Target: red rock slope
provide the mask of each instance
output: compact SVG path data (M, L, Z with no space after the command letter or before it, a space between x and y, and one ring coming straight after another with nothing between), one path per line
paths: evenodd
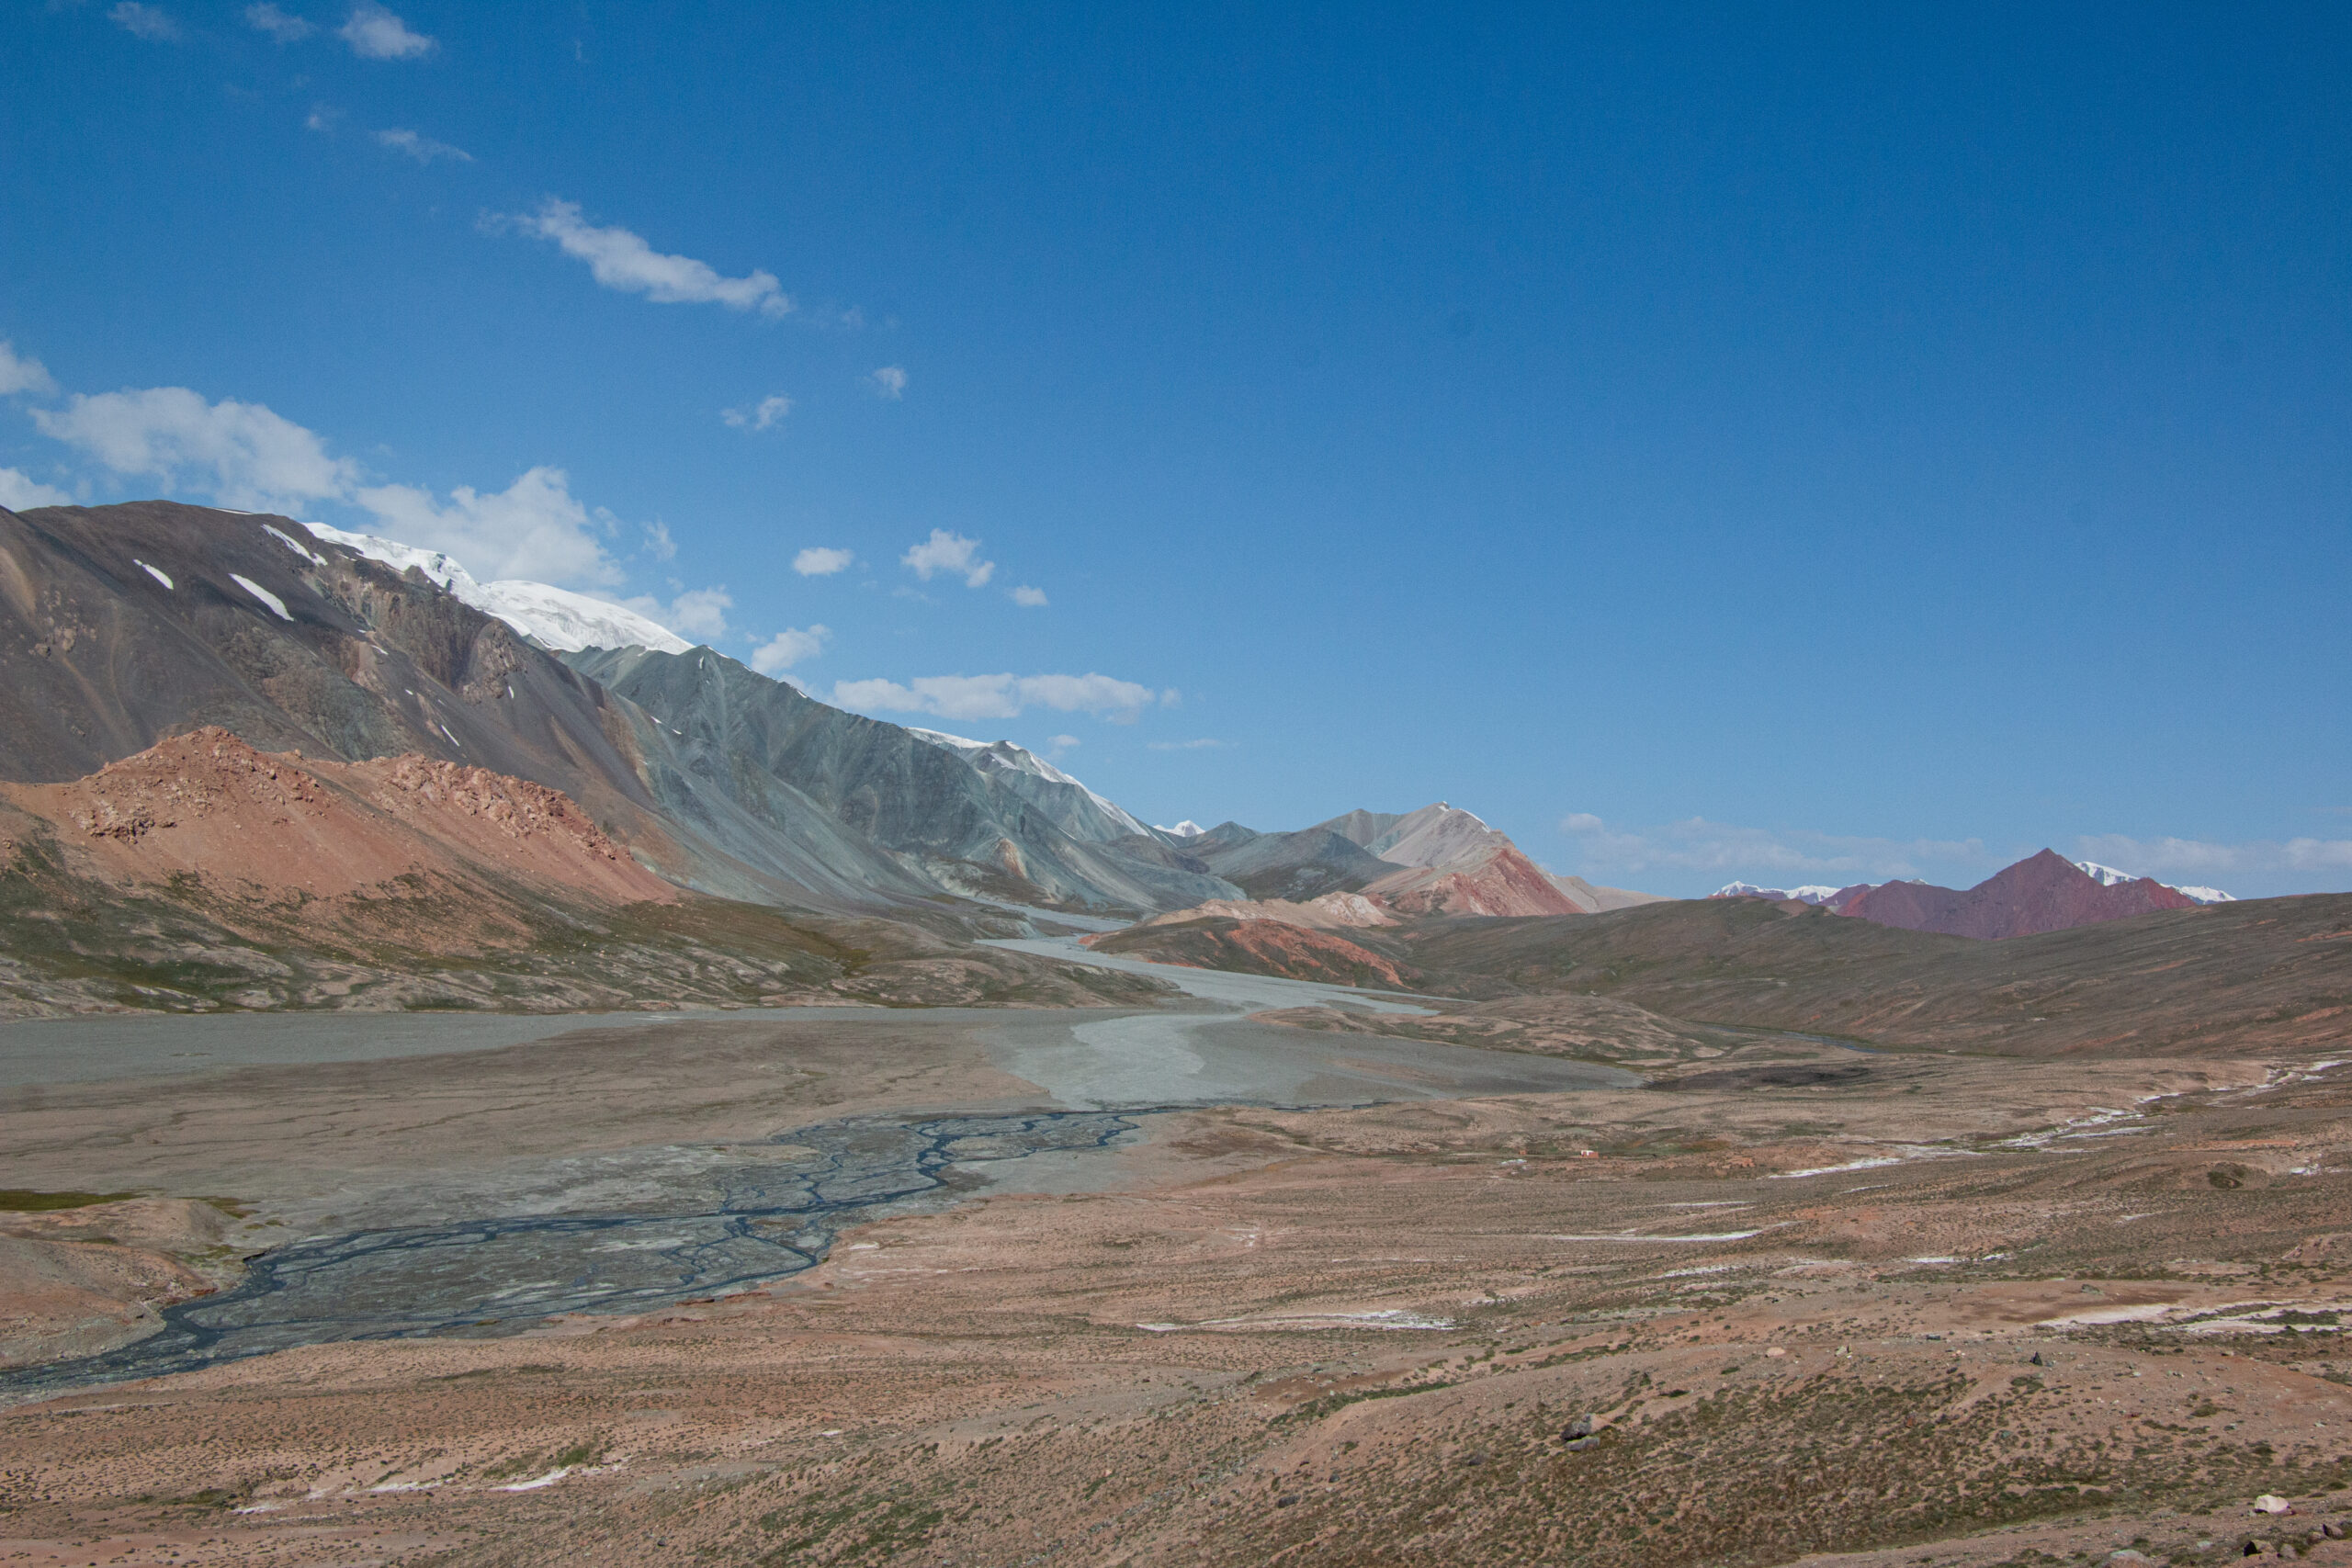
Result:
M1468 861L1431 866L1408 866L1368 884L1362 892L1402 915L1517 916L1570 915L1587 912L1506 839Z
M2197 901L2149 878L2105 886L2054 852L2046 849L1965 891L1923 884L1891 882L1870 889L1843 905L1838 914L1901 929L1992 940L2061 931L2166 909L2195 908Z
M163 885L191 876L211 892L247 901L355 898L380 892L411 897L425 887L501 902L516 889L605 905L675 899L678 889L631 860L567 795L527 781L412 754L347 764L259 751L224 729L209 727L166 740L81 779L60 784L0 786L9 803L47 823L61 844L107 881Z

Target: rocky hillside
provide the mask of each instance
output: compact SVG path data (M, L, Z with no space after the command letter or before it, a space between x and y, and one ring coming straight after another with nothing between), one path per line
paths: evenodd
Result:
M922 876L936 889L981 897L1149 911L1238 895L1233 885L1199 870L1149 838L1079 839L1065 827L1091 794L1071 781L1046 779L1007 763L999 750L982 747L983 766L919 731L839 710L707 649L680 655L630 649L567 654L571 666L655 719L669 768L650 774L649 784L660 802L681 814L715 795L769 836L789 838L814 816Z
M577 669L414 563L401 570L288 520L157 502L0 513L0 780L51 784L84 776L177 734L215 725L263 750L344 762L403 754L490 771L564 793L636 859L676 885L737 899L839 912L917 908L962 894L1143 913L1241 892L1148 834L1102 841L1139 824L1098 809L1081 784L1022 771L993 752L979 764L904 728L831 709L710 651L574 653Z

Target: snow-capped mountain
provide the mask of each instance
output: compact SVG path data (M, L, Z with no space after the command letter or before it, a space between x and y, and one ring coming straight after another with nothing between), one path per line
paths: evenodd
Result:
M308 523L303 525L316 537L335 543L401 572L413 566L468 605L494 616L555 651L569 652L593 648L642 647L668 653L687 653L694 645L639 613L600 599L527 580L503 580L481 584L447 553L425 550L378 536Z
M1076 792L1076 800L1021 788L1011 779L1017 792L1055 812L1058 826L1082 840L1102 841L1129 835L1148 835L1142 821L1069 774L1009 739L988 743L918 727L907 727L909 733L928 743L956 752L982 772L1023 777Z
M1171 827L1154 825L1155 830L1179 839L1203 836L1207 830L1193 819L1187 818Z
M2086 861L2077 861L2073 863L2105 887L2142 879L2137 875L2102 863ZM2173 886L2174 890L2199 904L2236 901L2233 896L2214 887L2164 885Z

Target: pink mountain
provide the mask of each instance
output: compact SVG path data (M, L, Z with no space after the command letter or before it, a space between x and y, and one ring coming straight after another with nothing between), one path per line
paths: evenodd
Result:
M2198 901L2148 877L2104 885L2053 851L2045 850L1963 891L1918 883L1891 882L1866 890L1838 908L1838 914L1892 927L1990 940L2047 932L2128 918L2157 910L2199 908Z

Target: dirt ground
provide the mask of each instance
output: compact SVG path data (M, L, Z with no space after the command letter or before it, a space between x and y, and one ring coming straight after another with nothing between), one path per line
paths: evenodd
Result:
M1095 1191L989 1195L846 1234L822 1267L763 1290L635 1317L551 1321L516 1338L328 1345L19 1405L0 1415L0 1563L1535 1563L1981 1565L2290 1555L2352 1563L2352 1066L2238 1059L2021 1063L1939 1053L1871 1055L1762 1039L1709 1043L1644 1089L1310 1111L1235 1109L1162 1115ZM554 1147L784 1126L840 1109L1019 1092L975 1055L843 1053L787 1081L716 1034L699 1056L648 1066L603 1038L552 1082L541 1045L489 1054L463 1095L400 1097L397 1065L337 1069L263 1109L249 1087L190 1113L99 1087L0 1108L12 1184L235 1195L273 1168L321 1203L365 1145L386 1165L479 1159L493 1141ZM62 1235L135 1203L7 1216L20 1241L103 1248Z

